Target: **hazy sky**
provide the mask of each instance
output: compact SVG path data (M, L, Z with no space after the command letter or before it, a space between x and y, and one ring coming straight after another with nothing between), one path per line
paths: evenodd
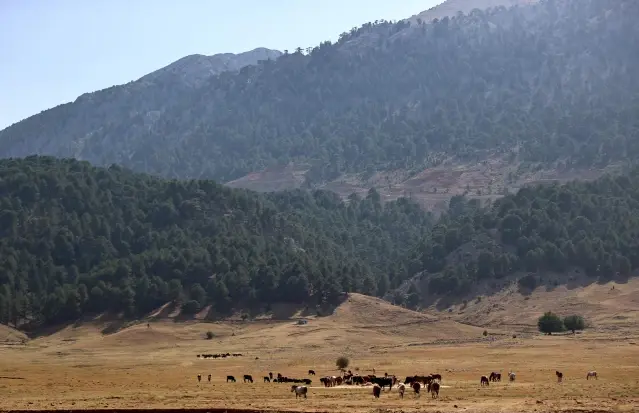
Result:
M340 33L360 24L378 19L399 20L435 6L443 0L124 0L0 0L0 129L53 106L74 100L81 94L128 82L190 54L214 54L224 52L243 52L259 46L283 50L316 45L325 39L335 41Z

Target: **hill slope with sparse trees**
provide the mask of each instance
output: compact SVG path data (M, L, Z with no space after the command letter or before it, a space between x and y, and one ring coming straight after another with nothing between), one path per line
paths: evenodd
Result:
M637 117L639 90L639 55L631 52L639 41L639 25L635 24L639 3L633 0L549 0L525 6L477 10L428 23L376 21L342 34L336 43L325 42L315 47L286 52L283 56L212 76L192 87L174 88L170 77L139 96L136 83L95 93L31 117L0 132L0 156L22 156L36 153L85 159L97 165L121 164L131 169L174 178L211 178L225 182L271 165L308 164L305 179L309 185L352 173L370 174L377 170L394 169L417 170L449 158L477 162L498 154L511 161L543 163L558 168L600 166L619 161L632 162L639 154Z

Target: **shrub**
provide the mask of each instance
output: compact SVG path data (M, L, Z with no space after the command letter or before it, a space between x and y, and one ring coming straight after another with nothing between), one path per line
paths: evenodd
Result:
M518 284L521 290L534 290L537 286L538 284L537 277L531 274L528 274L518 280Z
M215 337L213 332L211 331L207 331L206 334L206 339L210 340L214 338Z
M194 300L189 300L182 305L182 312L186 315L191 315L196 314L200 309L200 303Z
M572 315L564 318L563 323L565 327L567 330L571 330L574 334L576 330L583 330L585 327L585 321L583 317L579 315Z
M560 317L555 314L551 312L547 312L538 319L538 328L540 332L545 333L550 335L554 332L559 332L564 331L564 324Z
M339 356L336 361L336 365L338 368L343 370L347 368L349 364L349 360L348 358L344 356Z
M484 330L483 332L483 336L487 336L488 334L487 330Z

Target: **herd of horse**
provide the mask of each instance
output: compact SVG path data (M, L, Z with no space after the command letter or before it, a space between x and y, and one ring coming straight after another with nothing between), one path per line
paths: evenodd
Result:
M372 386L374 398L379 398L384 388L388 387L389 392L396 386L400 398L403 398L407 387L412 388L415 397L420 396L421 389L425 388L427 392L431 394L432 398L438 398L442 380L441 374L436 374L408 376L401 383L396 376L387 373L383 376L353 374L350 370L338 376L325 376L318 379L326 387L332 387L342 385L357 385ZM301 397L307 398L308 386L312 384L312 379L299 379L286 377L279 373L274 378L273 372L264 377L264 382L285 383L296 383L291 386L291 392L296 394L296 398ZM491 382L501 382L501 372L492 372L487 376L483 374L480 378L480 386L489 386ZM586 379L598 379L597 372L593 370L586 373ZM252 376L246 373L243 377L245 383L254 383ZM509 371L508 376L509 382L514 382L516 378L515 372ZM558 382L563 382L563 372L555 371ZM237 382L234 376L228 375L226 382ZM309 376L316 376L315 370L308 370ZM199 373L196 378L201 381L202 377ZM211 382L211 374L208 374L208 381Z

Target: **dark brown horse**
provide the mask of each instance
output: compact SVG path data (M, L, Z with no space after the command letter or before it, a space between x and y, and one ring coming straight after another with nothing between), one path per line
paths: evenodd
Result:
M489 378L484 375L482 375L480 379L480 385L483 386L489 386Z
M381 388L378 384L374 384L373 389L373 395L375 398L379 398L381 393Z
M411 385L415 393L416 398L420 393L421 385L418 381L414 381Z
M428 384L428 390L431 394L432 398L438 398L440 386L441 385L437 382L434 381Z
M556 371L556 375L558 380L558 382L562 382L563 380L563 373L558 371Z

